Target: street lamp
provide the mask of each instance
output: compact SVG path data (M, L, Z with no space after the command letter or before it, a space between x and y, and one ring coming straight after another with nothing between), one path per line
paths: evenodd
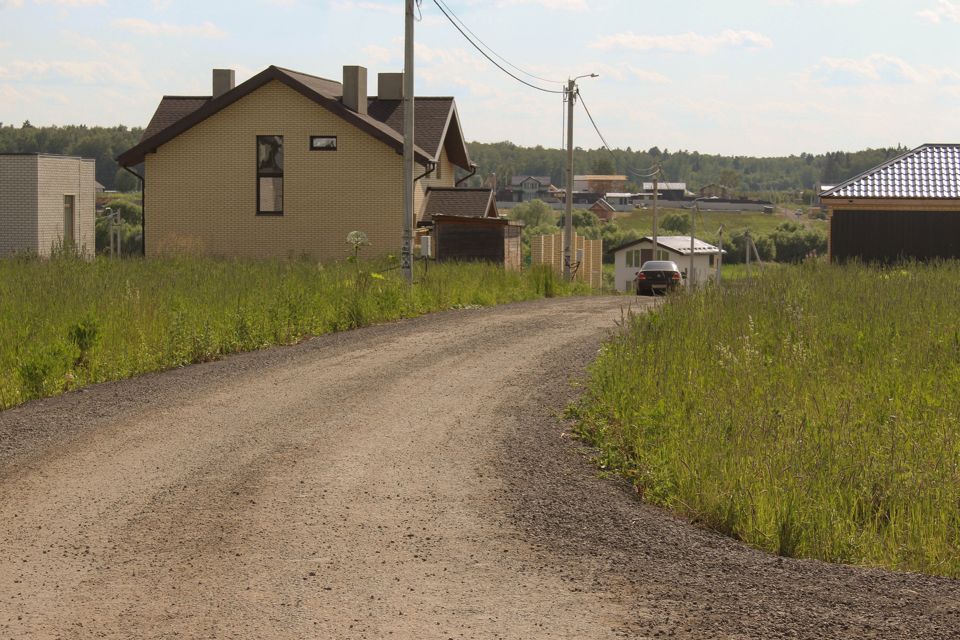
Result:
M572 280L572 275L573 249L572 250L573 236L572 213L573 181L573 108L576 91L576 80L589 77L594 79L599 74L592 73L578 76L569 80L564 94L567 100L567 154L565 208L564 241L564 256L563 275L566 280Z

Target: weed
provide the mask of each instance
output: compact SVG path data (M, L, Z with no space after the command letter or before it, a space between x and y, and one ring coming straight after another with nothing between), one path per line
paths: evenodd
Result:
M669 299L657 312L628 318L618 336L605 344L592 368L586 393L577 409L579 433L598 446L604 463L628 475L646 500L671 507L700 522L774 553L960 576L960 408L960 346L960 262L880 269L856 265L840 267L811 262L797 266L755 270L752 278Z

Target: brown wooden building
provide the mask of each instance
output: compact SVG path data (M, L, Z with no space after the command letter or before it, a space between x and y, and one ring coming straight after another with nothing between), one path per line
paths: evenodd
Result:
M886 162L822 193L821 202L830 209L830 230L829 249L831 261L840 263L852 260L888 263L911 259L922 260L960 258L960 144L926 144Z
M519 270L521 266L521 238L522 224L499 217L493 191L489 189L431 188L427 192L424 217L421 225L432 228L435 258L439 261L483 261L502 264L505 268Z

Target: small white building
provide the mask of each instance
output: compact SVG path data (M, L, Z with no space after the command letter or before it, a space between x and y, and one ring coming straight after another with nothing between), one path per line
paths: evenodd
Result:
M691 240L690 236L657 236L658 250L655 257L653 249L653 241L651 237L645 237L614 249L615 285L619 291L633 291L634 280L643 263L650 260L670 260L676 262L682 273L689 276L684 280L685 285L691 282L695 285L701 285L709 281L716 269L720 249L694 237L694 269L692 281L688 273L690 265L690 250Z
M93 256L95 249L95 160L46 154L0 154L0 258L17 253L31 253L48 257L54 247L69 247L86 256Z

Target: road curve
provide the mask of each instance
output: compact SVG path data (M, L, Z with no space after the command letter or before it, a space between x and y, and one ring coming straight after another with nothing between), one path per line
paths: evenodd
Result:
M679 521L658 509L640 504L619 481L598 478L583 447L565 436L559 412L576 394L575 382L633 298L563 299L443 313L92 388L0 413L0 638L605 638L609 637L762 638L957 638L960 627L960 582L772 557Z

